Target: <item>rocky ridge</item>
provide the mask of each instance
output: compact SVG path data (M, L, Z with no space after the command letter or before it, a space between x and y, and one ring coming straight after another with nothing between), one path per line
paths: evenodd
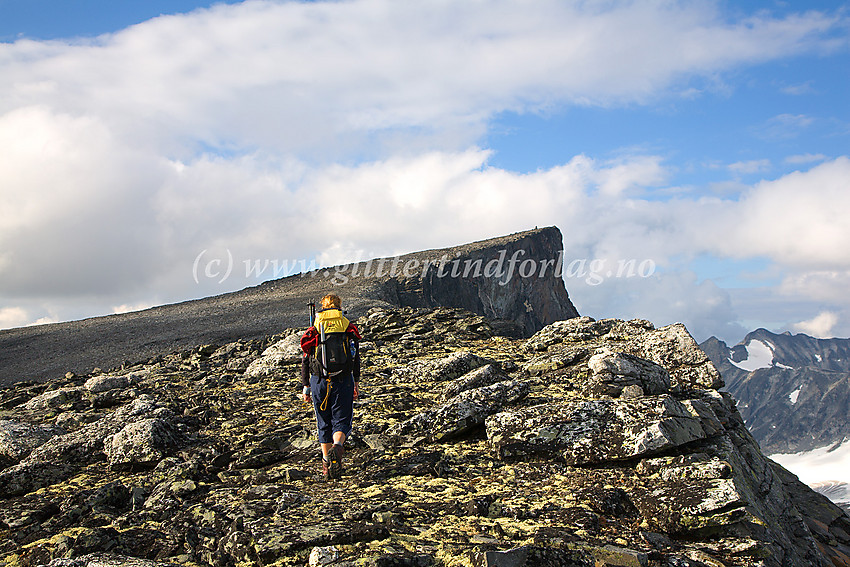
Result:
M144 361L159 353L190 349L204 344L263 339L273 329L301 326L306 320L306 304L333 290L345 299L345 306L351 318L358 318L374 307L460 307L487 317L503 333L526 337L553 321L578 316L558 271L563 251L561 231L556 227L546 227L452 247L421 251L399 256L319 269L270 281L231 293L134 312L63 323L0 330L0 386L23 381L43 381L60 377L68 371L86 374L96 367L110 368Z
M17 384L0 392L0 565L96 566L115 565L257 566L261 565L554 566L807 566L850 565L850 517L761 454L713 365L681 324L656 329L648 321L580 318L554 322L527 339L502 336L485 317L460 309L374 308L357 320L363 333L363 384L341 481L321 482L312 408L298 402L298 337L303 329L292 328L266 339L242 340L159 355L137 364L44 383Z

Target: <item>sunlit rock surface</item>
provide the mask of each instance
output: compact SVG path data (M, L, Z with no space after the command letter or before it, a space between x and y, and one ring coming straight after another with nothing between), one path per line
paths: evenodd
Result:
M765 456L747 431L730 395L719 391L720 377L681 325L656 329L648 322L577 318L550 324L528 339L506 337L483 316L460 309L384 309L364 313L357 322L362 332L363 378L341 481L323 482L312 407L302 403L293 338L305 329L284 329L264 339L241 340L156 355L144 362L41 384L20 384L0 391L0 525L0 565L107 566L119 565L250 566L282 565L459 566L825 566L850 564L850 518Z

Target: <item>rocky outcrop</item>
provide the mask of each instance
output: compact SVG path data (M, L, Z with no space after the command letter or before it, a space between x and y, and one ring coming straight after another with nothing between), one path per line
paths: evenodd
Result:
M320 269L267 282L232 293L133 312L64 323L0 330L0 385L59 378L68 371L86 375L96 368L131 367L156 355L188 350L208 344L234 344L238 341L265 339L272 329L301 327L307 319L307 304L332 291L340 295L350 318L356 319L375 307L460 307L490 318L495 334L527 337L548 323L577 316L561 277L562 235L554 226L453 247ZM263 362L251 371L264 374Z
M305 329L291 329L264 340L243 340L161 355L126 369L0 390L0 423L32 437L31 447L7 454L0 476L0 565L186 565L218 567L274 565L401 566L568 566L629 565L652 567L737 565L767 567L850 565L850 517L764 456L747 430L730 394L717 390L718 376L681 325L656 329L646 321L576 319L550 324L527 340L497 335L491 322L463 309L375 308L356 321L364 334L361 394L340 480L322 482L313 411L301 403L297 359L280 353Z
M22 495L70 478L85 466L102 459L105 454L113 464L156 464L166 455L165 450L170 444L172 449L177 443L169 444L166 439L177 439L166 420L175 417L168 409L161 406L149 396L144 396L72 432L50 437L17 463L0 472L0 494L7 496Z
M435 408L420 413L404 422L390 428L387 433L395 436L417 434L422 434L431 441L441 441L464 434L482 424L487 416L494 414L505 406L514 403L528 395L529 387L525 382L514 380L505 380L490 385L465 390Z
M570 465L584 465L633 459L672 450L682 445L717 435L722 428L710 408L700 400L688 400L685 404L666 395L620 399L579 400L571 402L550 402L513 411L500 413L487 420L487 438L502 458L506 458L543 453L560 456Z

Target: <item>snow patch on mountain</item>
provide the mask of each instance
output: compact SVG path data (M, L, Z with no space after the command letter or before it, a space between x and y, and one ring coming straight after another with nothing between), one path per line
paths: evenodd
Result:
M850 442L845 438L840 444L817 448L811 451L789 454L774 454L769 457L796 475L804 483L814 488L822 485L831 484L850 483Z
M802 385L788 395L791 402L792 405L796 404L797 400L802 388Z
M746 371L751 372L761 368L768 368L773 366L774 350L771 344L758 340L751 340L745 347L749 356L744 360L738 362L728 359L731 364Z
M833 481L811 484L811 488L830 499L834 503L840 506L846 511L850 512L850 484L844 482Z

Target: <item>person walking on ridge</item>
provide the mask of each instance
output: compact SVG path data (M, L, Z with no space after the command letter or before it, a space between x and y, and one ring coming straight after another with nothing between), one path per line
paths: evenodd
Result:
M359 397L360 360L359 351L360 333L356 326L345 317L341 309L341 299L338 295L328 294L321 299L320 306L312 325L303 335L300 342L303 353L301 371L304 402L313 402L316 417L318 436L322 454L324 479L337 479L341 477L342 469L343 445L352 430L353 410L353 401Z

